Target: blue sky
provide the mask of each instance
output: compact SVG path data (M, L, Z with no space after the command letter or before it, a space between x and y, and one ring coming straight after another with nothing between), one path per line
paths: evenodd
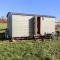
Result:
M35 14L37 14L40 15L38 14L43 15L51 15L56 16L59 20L60 18L60 0L0 0L0 16L6 16L7 12L10 12L8 11L13 12L26 13Z

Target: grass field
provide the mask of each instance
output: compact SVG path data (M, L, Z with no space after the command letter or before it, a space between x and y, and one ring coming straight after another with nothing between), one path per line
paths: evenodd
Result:
M41 42L43 41L35 41L29 40L31 41L25 40L27 41L13 42L0 42L0 60L60 60L60 38L59 40L47 41Z
M0 60L60 60L60 39L56 40L55 38L55 40L47 41L41 42L43 41L37 41L29 40L17 42L12 42L4 41L0 41ZM7 26L7 24L1 24L0 22L0 30L3 29L5 29Z
M7 27L7 23L0 23L0 31L2 29L6 29Z

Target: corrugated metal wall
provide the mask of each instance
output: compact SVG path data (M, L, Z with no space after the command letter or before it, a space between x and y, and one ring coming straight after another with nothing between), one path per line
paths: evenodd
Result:
M34 31L33 26L34 26L33 23L34 22L33 19L34 21L33 16L29 16L19 15L12 15L12 37L25 37L29 36L33 34L33 29Z
M12 38L12 16L13 15L9 14L7 20L7 25L8 33L7 31L9 38Z
M45 32L48 33L56 32L55 31L55 18L50 18L52 17L48 18L50 17L41 17L41 33L43 36Z

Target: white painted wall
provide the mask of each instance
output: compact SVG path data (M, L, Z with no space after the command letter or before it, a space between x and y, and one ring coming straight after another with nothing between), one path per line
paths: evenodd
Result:
M19 15L12 15L12 37L25 37L29 36L29 28L30 30L29 25L29 20L33 18L33 16L29 16Z
M45 32L48 33L56 32L55 31L55 18L45 17L41 17L41 33L43 36Z

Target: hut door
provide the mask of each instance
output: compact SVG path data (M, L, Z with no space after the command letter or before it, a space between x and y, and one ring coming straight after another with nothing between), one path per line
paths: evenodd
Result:
M37 17L37 34L40 34L40 17Z

